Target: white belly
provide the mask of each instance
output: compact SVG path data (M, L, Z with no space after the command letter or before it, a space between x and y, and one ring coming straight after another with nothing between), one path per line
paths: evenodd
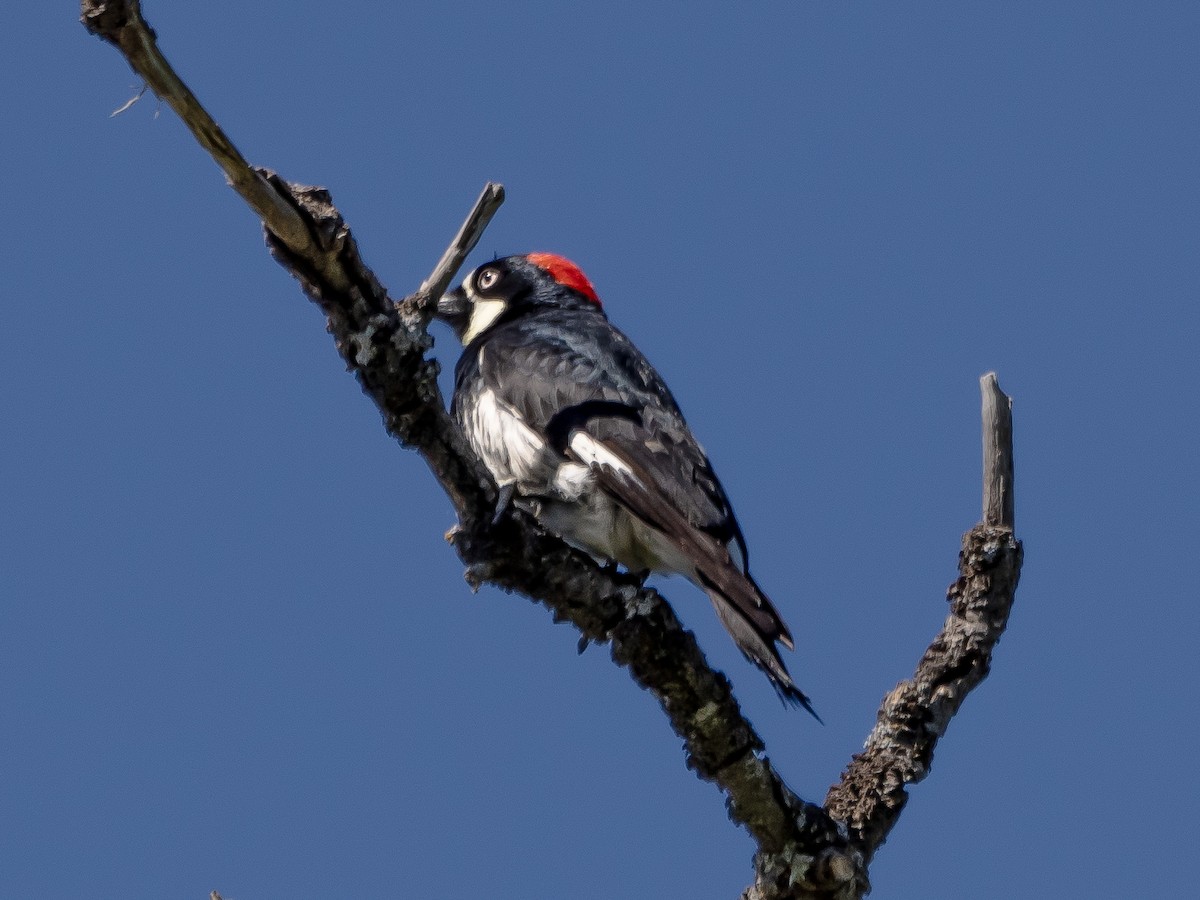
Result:
M539 434L529 427L515 410L488 389L483 391L463 412L462 421L463 429L474 449L490 470L498 485L503 486L515 483L528 492L535 492L547 486L556 467L551 452Z
M500 486L515 484L519 494L529 499L527 505L544 526L595 557L619 562L632 572L650 571L681 574L694 579L694 565L655 530L617 504L609 495L596 488L592 466L607 465L619 471L625 464L581 432L573 435L572 450L584 462L564 461L516 411L487 388L463 411L462 425L469 440Z
M619 562L631 572L655 572L677 574L693 579L695 567L658 532L617 504L608 495L598 491L593 491L572 502L541 500L536 504L536 516L543 525L577 547L599 558Z

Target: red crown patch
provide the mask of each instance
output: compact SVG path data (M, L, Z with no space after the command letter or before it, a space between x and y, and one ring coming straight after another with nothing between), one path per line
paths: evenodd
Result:
M547 273L557 282L580 293L599 306L601 302L591 282L577 265L564 257L550 253L535 252L527 254L526 258Z

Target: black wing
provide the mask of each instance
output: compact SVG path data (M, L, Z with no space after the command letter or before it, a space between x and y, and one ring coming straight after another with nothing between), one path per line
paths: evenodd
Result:
M693 526L708 531L720 540L735 542L745 569L746 546L728 500L703 451L690 432L676 402L659 375L628 338L591 310L550 310L497 327L485 342L463 356L458 373L459 384L476 372L522 415L530 426L554 440L567 437L572 428L586 427L589 432L611 431L604 436L625 443L647 473L655 490L660 491Z
M774 645L777 640L792 648L792 637L781 616L748 574L745 542L722 487L661 377L625 336L591 311L555 310L498 327L459 372L460 379L477 372L564 456L570 456L570 435L581 431L626 464L620 467L596 466L599 484L632 513L667 537L696 567L697 580L710 593L721 620L745 654L765 672L784 698L813 709L789 676Z

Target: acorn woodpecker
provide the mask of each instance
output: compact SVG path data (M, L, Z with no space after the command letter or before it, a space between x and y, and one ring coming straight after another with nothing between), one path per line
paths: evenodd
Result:
M726 494L662 378L628 338L609 323L592 283L574 263L552 253L534 253L495 260L472 271L461 286L440 298L437 315L454 329L465 347L456 367L452 412L501 489L497 517L514 497L550 530L594 556L623 564L631 572L681 573L708 594L723 625L746 657L764 671L781 698L816 713L787 671L775 644L794 648L789 628L749 573L744 539Z

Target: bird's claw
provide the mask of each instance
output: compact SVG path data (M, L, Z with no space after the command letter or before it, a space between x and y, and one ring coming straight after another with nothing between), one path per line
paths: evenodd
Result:
M497 525L510 506L515 492L515 483L509 483L499 487L494 513L490 523L493 528Z

